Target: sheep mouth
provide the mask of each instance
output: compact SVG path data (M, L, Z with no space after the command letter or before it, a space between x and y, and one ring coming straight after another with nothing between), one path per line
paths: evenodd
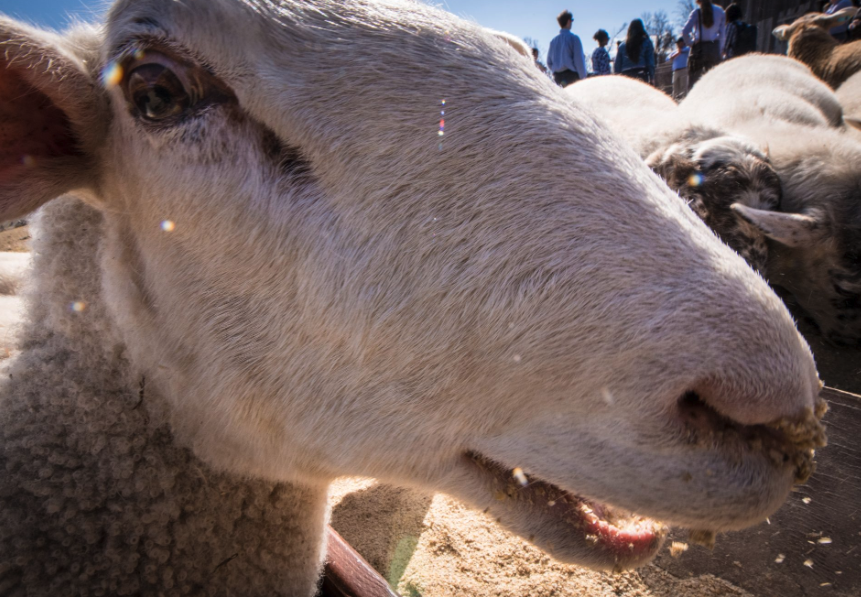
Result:
M668 530L659 522L607 504L602 504L564 490L555 485L525 473L519 468L509 468L478 453L468 452L465 456L472 468L484 477L485 484L492 493L494 505L485 510L494 515L502 515L496 519L504 524L507 516L529 516L540 527L554 526L556 542L536 528L537 533L528 537L530 541L554 557L599 569L621 571L639 566L649 561L661 548Z
M666 539L669 522L690 528L689 542L713 546L716 532L747 527L763 520L783 502L792 485L806 482L815 469L814 450L826 444L825 433L821 420L828 407L822 399L804 416L763 425L745 425L724 417L692 391L679 398L676 417L670 424L676 445L685 446L685 468L678 471L682 484L688 486L690 499L704 504L713 501L716 508L705 511L699 507L686 514L676 508L658 504L651 497L643 502L649 514L668 518L662 521L575 494L518 468L513 468L474 451L464 452L463 459L488 496L486 512L557 559L602 570L622 571L644 565L657 554ZM772 483L771 497L762 501L761 487L750 480ZM710 475L709 465L715 467L714 476ZM714 491L722 497L710 495Z

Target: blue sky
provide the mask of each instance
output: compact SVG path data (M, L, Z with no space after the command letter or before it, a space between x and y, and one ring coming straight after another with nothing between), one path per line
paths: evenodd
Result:
M595 45L591 38L597 29L604 28L612 35L625 23L647 11L664 10L675 23L678 0L595 0L591 2L560 0L426 0L450 11L457 15L485 26L536 40L539 44L543 58L550 41L559 32L555 18L562 10L570 9L575 17L572 29L581 38L588 53ZM0 12L44 26L62 28L72 15L90 20L98 15L110 0L0 0Z

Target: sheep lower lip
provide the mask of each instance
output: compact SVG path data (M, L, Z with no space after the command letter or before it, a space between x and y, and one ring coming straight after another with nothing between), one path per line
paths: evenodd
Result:
M593 548L604 552L616 563L645 560L653 555L663 540L666 533L665 528L659 522L608 506L589 501L584 498L565 491L554 485L533 477L526 478L518 469L509 469L476 453L469 453L469 460L493 476L494 498L499 501L514 500L524 503L580 533Z

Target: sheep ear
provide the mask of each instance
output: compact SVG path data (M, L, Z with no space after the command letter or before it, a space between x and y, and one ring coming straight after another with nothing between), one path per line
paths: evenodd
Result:
M678 145L674 145L664 152L659 151L652 154L646 158L646 164L655 172L664 179L671 188L675 189L679 189L689 183L692 176L698 171L698 167L697 163L684 155L684 153Z
M781 41L786 41L790 36L791 25L782 25L775 28L772 33L774 37Z
M86 64L65 48L63 38L0 17L0 221L10 220L30 212L49 200L66 192L93 185L95 177L93 153L102 141L107 127L107 103L99 82L87 72Z
M817 214L812 215L785 213L758 209L734 202L730 208L743 219L758 229L767 237L788 247L799 247L808 246L820 239L824 231L822 218Z

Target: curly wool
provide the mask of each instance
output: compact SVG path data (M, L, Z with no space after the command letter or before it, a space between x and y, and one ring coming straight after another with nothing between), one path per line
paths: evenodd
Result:
M305 595L320 572L326 487L306 488L241 479L211 471L187 450L174 444L159 397L149 391L124 358L123 347L115 340L101 300L97 256L102 215L74 200L62 199L42 210L40 239L35 243L35 277L22 354L6 366L0 385L0 591L1 595Z

